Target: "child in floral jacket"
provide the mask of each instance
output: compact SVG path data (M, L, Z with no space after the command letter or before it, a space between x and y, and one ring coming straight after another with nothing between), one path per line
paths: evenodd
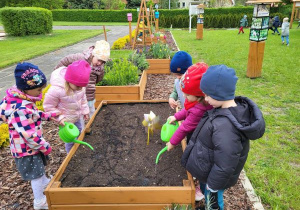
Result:
M60 112L46 113L38 110L35 104L36 101L40 101L42 98L42 91L47 82L46 78L42 71L40 71L38 67L30 63L24 63L26 62L17 64L15 72L16 85L6 91L7 94L0 103L0 120L8 124L10 137L10 148L12 156L14 157L17 168L24 180L30 180L34 196L34 209L48 209L47 201L43 192L50 180L45 175L45 168L47 156L51 151L51 146L43 137L41 121L44 120L48 121L57 116Z

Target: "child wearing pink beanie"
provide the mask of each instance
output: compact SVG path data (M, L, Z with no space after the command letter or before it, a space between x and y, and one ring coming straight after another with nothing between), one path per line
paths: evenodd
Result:
M61 59L59 63L55 68L56 69L63 66L68 66L74 62L75 61L80 60L84 60L88 62L91 67L91 72L89 82L87 86L86 87L86 94L90 111L89 115L92 116L95 111L95 101L96 84L100 82L103 78L105 73L104 70L104 66L107 61L109 61L110 57L110 45L107 41L103 40L101 40L96 42L94 46L91 46L86 50L81 53L76 53L68 55L62 59Z
M59 111L61 114L58 119L60 124L64 124L65 121L73 123L77 126L80 132L84 126L82 118L83 116L86 121L89 117L89 109L87 100L85 92L85 88L89 82L91 70L89 63L84 60L77 60L67 67L61 67L52 72L51 76L50 81L51 86L45 96L43 106L45 111ZM65 145L67 153L72 149L73 143L66 143Z

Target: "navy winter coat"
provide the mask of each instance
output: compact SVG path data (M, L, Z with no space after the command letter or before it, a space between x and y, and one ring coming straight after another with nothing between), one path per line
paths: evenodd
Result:
M281 24L281 23L278 16L275 16L273 24L274 27L278 28Z
M182 156L182 165L195 177L202 183L207 183L210 188L214 190L219 190L228 188L236 184L240 173L246 161L249 150L249 139L254 140L263 136L265 129L265 122L261 112L255 103L248 98L239 96L234 99L237 104L237 107L223 108L219 108L213 109L205 113L194 132Z

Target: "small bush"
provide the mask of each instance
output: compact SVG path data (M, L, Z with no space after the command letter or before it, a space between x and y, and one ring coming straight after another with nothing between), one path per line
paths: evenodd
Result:
M132 63L126 60L120 59L116 59L106 63L105 68L105 74L103 79L101 82L97 83L97 86L116 86L129 85L133 85L137 84L139 78L139 74L140 72L136 66Z
M151 45L149 51L145 53L147 57L150 57L156 59L166 59L170 58L171 51L167 44L164 44L160 42L159 42Z
M6 124L1 124L0 127L0 148L1 148L5 147L9 145L9 138L8 125Z
M140 53L132 52L128 57L128 61L132 62L135 66L137 66L140 71L142 71L148 68L149 67L149 63L146 59L146 57L144 53L138 54Z
M114 50L123 49L125 47L126 43L130 42L130 40L129 35L127 35L125 36L120 38L116 40L113 44L112 49ZM135 30L133 30L131 35L133 39L135 36Z
M5 32L13 36L24 36L29 35L46 34L52 32L52 14L49 10L41 8L27 7L22 8L18 7L5 7L0 10L0 15L4 28Z

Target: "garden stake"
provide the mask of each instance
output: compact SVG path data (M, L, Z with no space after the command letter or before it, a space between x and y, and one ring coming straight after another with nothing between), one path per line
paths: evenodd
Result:
M65 126L63 126L59 125L59 136L65 143L69 143L73 142L74 143L83 144L87 146L92 150L94 150L94 148L89 144L85 142L77 140L76 138L78 137L80 133L78 129L73 123L65 122Z
M178 122L176 120L175 122L175 126L174 124L170 124L169 122L170 120L168 119L166 123L162 126L161 133L161 137L162 141L167 142L169 142L171 138L179 126ZM167 148L167 146L163 148L158 154L156 158L156 162L154 163L158 164L159 159L160 155L166 151L167 151L168 146Z

